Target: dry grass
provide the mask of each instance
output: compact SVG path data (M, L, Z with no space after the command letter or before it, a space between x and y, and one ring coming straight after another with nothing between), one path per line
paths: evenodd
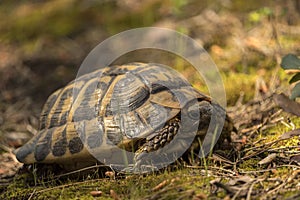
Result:
M298 13L290 2L287 6L285 1L279 2L275 5L271 2L264 2L266 8L244 6L240 1L233 1L231 6L206 1L201 5L196 1L189 1L185 4L167 1L148 1L144 4L127 5L118 1L112 1L105 4L92 4L80 5L70 1L39 3L4 4L0 6L1 16L6 19L0 22L0 38L3 42L0 47L0 73L1 77L0 88L0 139L1 143L0 166L0 199L7 199L126 199L222 199L227 198L238 199L242 198L246 199L299 198L299 146L298 135L281 140L281 135L300 126L299 118L286 113L277 107L269 95L276 91L289 93L288 78L279 67L280 59L285 53L297 52L300 47ZM59 178L41 179L37 175L23 174L12 178L20 164L16 162L10 151L23 144L25 139L36 133L39 113L46 98L51 92L76 76L76 70L87 53L97 44L108 36L122 30L149 25L171 28L186 33L203 45L208 51L221 71L229 105L228 110L239 130L239 134L235 139L238 154L232 161L214 154L206 160L207 166L188 166L166 169L160 173L140 176L102 176L95 171L85 177L64 176ZM192 81L194 86L207 92L204 82L194 77L195 73L180 66L179 70ZM97 191L101 191L101 197L94 197ZM8 12L9 8L19 12ZM46 28L39 28L46 23Z

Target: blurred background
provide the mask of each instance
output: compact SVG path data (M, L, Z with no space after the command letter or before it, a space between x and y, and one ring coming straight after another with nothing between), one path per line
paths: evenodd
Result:
M100 1L92 0L81 1L71 0L33 0L29 1L4 0L0 2L0 129L0 141L8 147L18 147L35 133L38 126L38 119L43 105L47 98L53 91L74 79L82 61L93 48L108 37L123 31L135 28L149 26L169 28L188 35L194 39L206 49L217 65L221 72L227 94L227 101L230 106L234 106L237 100L242 96L243 103L254 98L258 91L264 93L275 90L287 81L289 77L279 68L280 58L287 53L294 53L300 55L300 0L287 1L281 0L250 1L228 0L147 0L140 1L124 0L104 0ZM194 86L205 91L203 83L195 81ZM189 70L181 70L185 76L192 75Z

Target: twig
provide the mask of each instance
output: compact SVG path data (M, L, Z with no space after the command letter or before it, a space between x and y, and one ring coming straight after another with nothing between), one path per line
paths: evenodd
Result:
M5 151L9 153L12 153L12 149L9 147L5 145L1 144L0 143L0 148Z
M254 186L257 182L258 181L254 181L250 186L250 187L247 194L246 200L250 200L251 198L252 191Z
M34 189L32 193L30 195L28 199L29 200L32 198L36 191L36 189Z
M85 183L90 183L97 182L102 180L104 179L96 179L92 180L89 180L78 182L68 184L56 186L51 188L48 188L37 191L32 191L34 192L30 194L36 193L37 194L53 190L57 189L61 189L67 187L78 185Z
M236 172L232 171L232 170L220 168L218 167L208 166L208 169L213 169L223 171L229 173L233 175L236 175ZM187 168L196 169L204 169L204 167L198 166L186 166Z
M70 175L75 174L88 170L97 168L101 168L102 167L106 168L109 166L101 165L96 165L88 167L87 167L77 170L62 174L52 177L55 178L60 178L65 176L69 176Z

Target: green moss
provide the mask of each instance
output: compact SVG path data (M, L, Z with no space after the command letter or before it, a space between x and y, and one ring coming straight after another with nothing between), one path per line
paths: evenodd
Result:
M224 83L227 96L228 104L229 104L233 105L241 95L241 91L244 95L244 101L248 101L253 98L255 89L255 84L257 77L255 74L250 74L238 73L230 72L227 74L222 74L223 81ZM233 79L234 81L235 84L233 84Z
M45 40L72 37L83 30L93 26L98 26L109 35L131 28L149 26L156 22L164 15L174 15L182 18L190 13L181 12L187 1L156 1L145 5L137 11L129 10L117 10L116 2L102 3L81 4L73 0L58 0L45 3L25 3L0 5L0 17L7 20L0 20L0 41L7 41L19 44L25 52L33 52ZM91 175L82 179L53 180L49 181L25 176L20 176L11 183L0 195L0 199L28 199L31 195L33 199L111 199L110 190L114 190L122 199L138 199L153 196L163 199L172 199L176 198L189 199L190 191L212 195L209 182L217 177L210 175L203 167L199 169L180 168L175 171L166 170L160 174L141 176L129 176L114 180L103 178L99 179L98 175ZM225 66L221 73L226 91L228 103L232 106L240 96L242 90L245 96L244 101L252 100L255 92L255 83L259 75L257 71L261 69L266 71L263 77L268 84L274 75L278 76L281 86L287 86L290 76L286 75L284 71L276 68L276 59L272 56L268 57L252 51L244 55L233 55L230 59L213 57L218 66ZM292 129L278 122L273 128L258 132L253 141L263 140L254 145L257 146L277 140L284 133ZM257 163L269 154L265 152L237 164L239 172L247 172L265 169L269 166L261 166ZM195 87L207 93L208 91L203 80L199 80L195 70L191 70L184 67L184 63L180 60L175 60L177 67L192 83ZM283 52L299 46L299 36L279 34L278 39ZM293 172L293 168L283 167L279 167L274 171L260 172L264 177L285 178ZM268 10L255 10L248 16L249 26L253 27L253 23L257 23L268 16ZM262 2L251 4L234 0L232 9L244 8L247 12L257 8ZM276 143L271 147L276 148L291 146L298 146L299 139L295 137L290 139ZM231 49L218 34L213 40L226 51ZM261 181L263 189L274 188L274 182ZM103 191L103 196L95 198L91 196L90 191ZM292 116L291 120L297 128L300 127L300 119ZM170 6L170 14L162 13L161 8L166 5ZM156 191L151 190L164 181L168 181L165 186ZM223 198L226 194L223 190L217 190L216 197ZM189 33L194 31L184 28L177 28L178 32ZM206 167L215 166L214 162L207 160ZM295 192L281 193L285 197L292 196ZM29 182L35 182L36 186L30 187ZM229 179L223 178L222 183L226 183ZM247 151L247 156L256 151ZM245 64L241 61L245 55ZM287 121L287 116L283 114L285 121ZM205 4L201 2L194 5Z
M240 169L244 172L248 171L252 171L259 170L259 166L258 163L260 160L256 158L252 158L241 162L238 166L239 166L239 170Z
M7 191L0 196L1 199L9 199L18 198L25 199L32 195L32 198L37 199L76 199L80 198L89 199L94 199L90 193L92 191L102 191L103 195L98 199L105 199L110 198L110 190L114 190L122 199L139 199L142 197L156 195L160 196L165 199L171 199L177 197L186 197L190 195L192 190L195 193L201 193L209 194L210 190L209 181L213 179L212 177L203 176L201 170L193 169L183 169L171 172L167 170L161 174L155 175L140 176L138 175L130 176L114 180L102 178L103 179L95 179L79 182L68 180L56 185L53 183L44 182L42 186L28 187L24 181L26 179L19 179L14 181L11 185L7 187ZM164 181L168 181L165 185L154 191L152 189ZM161 193L162 190L166 192Z

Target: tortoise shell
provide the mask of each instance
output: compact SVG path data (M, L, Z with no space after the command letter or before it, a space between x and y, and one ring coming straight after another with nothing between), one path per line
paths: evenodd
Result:
M65 167L78 168L96 163L95 154L100 154L108 158L121 159L113 155L113 149L118 147L135 153L133 160L139 160L145 152L152 152L170 143L182 125L182 114L186 112L188 117L197 118L196 122L189 119L185 120L191 123L188 127L198 126L196 136L202 140L206 133L213 112L217 113L224 110L218 105L213 103L209 97L192 88L188 81L173 69L159 64L132 63L126 65L106 67L80 77L53 93L48 99L41 113L39 131L28 143L16 150L15 154L19 161L27 164L36 163L56 163L64 165ZM228 138L233 126L227 116L220 141ZM196 113L191 111L195 110L193 106L197 104ZM199 143L195 136L194 143Z

